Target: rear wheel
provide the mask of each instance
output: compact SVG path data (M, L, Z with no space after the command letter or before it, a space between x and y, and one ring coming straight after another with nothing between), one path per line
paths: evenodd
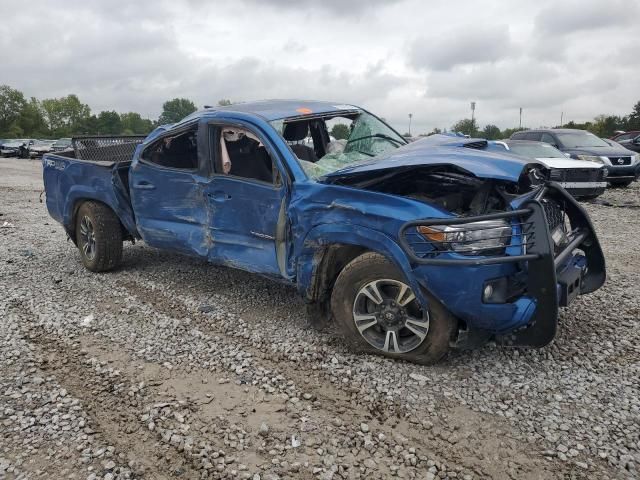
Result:
M332 311L336 321L350 341L360 349L370 352L423 364L435 363L448 351L449 344L456 327L456 320L447 310L432 297L428 296L429 306L428 310L423 310L414 293L397 267L383 256L376 253L365 253L352 261L343 269L336 281L332 295Z
M98 272L111 270L120 264L122 255L122 233L119 220L111 209L103 204L89 201L82 204L78 211L76 222L76 243L79 249L83 264L89 271Z

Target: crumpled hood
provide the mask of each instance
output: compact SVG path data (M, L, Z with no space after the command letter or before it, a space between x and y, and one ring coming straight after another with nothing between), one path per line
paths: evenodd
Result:
M401 147L388 153L325 175L319 180L328 183L332 183L337 180L353 176L374 176L393 169L407 170L413 168L424 166L451 165L464 170L480 178L490 178L517 182L526 166L540 163L496 152L488 152L478 148L486 147L486 140L451 137L443 135L434 135Z

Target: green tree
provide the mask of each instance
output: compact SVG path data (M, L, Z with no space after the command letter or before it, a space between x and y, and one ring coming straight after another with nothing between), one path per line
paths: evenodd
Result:
M564 128L575 129L586 130L590 130L592 127L592 123L588 121L583 123L578 123L572 120L566 123L561 127Z
M218 106L228 106L232 105L232 102L228 99L222 99L218 101Z
M621 117L614 115L603 115L596 116L589 130L593 133L600 137L604 137L606 138L612 136L615 131L619 130L624 128L624 121Z
M114 111L101 111L97 117L98 129L98 133L104 135L118 135L123 131L122 124L120 117L118 113Z
M336 123L332 128L330 134L337 140L344 139L348 139L350 134L350 129L346 124L340 123Z
M192 101L184 98L176 98L163 103L163 111L158 120L159 124L163 124L176 123L188 115L196 111L196 106Z
M41 104L35 97L31 97L30 101L25 104L17 121L17 123L23 131L25 136L34 137L39 137L48 136L49 133L47 127L44 117L44 113Z
M496 140L502 138L502 133L500 129L495 125L489 124L484 127L482 131L482 136L487 139L490 140Z
M624 126L626 130L640 130L640 100L634 106L632 111L630 115L626 117L626 121Z
M96 115L89 115L78 123L75 128L73 134L84 135L93 135L98 134L99 130L98 119Z
M69 136L76 132L85 124L86 120L91 114L89 106L80 102L79 98L74 93L61 98L46 99L42 101L42 107L44 111L46 121L51 134L58 137Z
M20 128L16 123L25 107L27 103L22 92L12 88L7 85L0 85L0 133L4 136L16 136L14 135L8 135L13 126L13 130Z
M457 132L462 133L466 135L472 136L472 137L476 135L477 129L477 124L475 119L462 119L452 126L451 129L453 132Z
M524 127L520 128L518 127L514 127L516 128L508 128L503 131L502 132L502 138L508 139L509 138L516 132L525 130L528 128Z
M135 112L128 112L120 115L120 118L122 126L122 134L136 134L138 135L150 133L154 126L152 121L148 119L142 118L140 114Z

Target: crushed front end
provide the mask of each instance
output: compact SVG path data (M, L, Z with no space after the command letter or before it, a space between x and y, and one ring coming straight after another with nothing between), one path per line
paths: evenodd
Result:
M444 219L425 219L407 222L400 228L399 242L413 264L413 272L422 287L430 292L461 320L462 325L456 346L465 347L493 338L502 344L541 347L551 342L557 332L558 308L566 306L578 295L593 292L603 285L606 277L605 260L592 224L586 212L567 192L554 182L548 182L528 193L514 199L507 211L474 216L462 216Z

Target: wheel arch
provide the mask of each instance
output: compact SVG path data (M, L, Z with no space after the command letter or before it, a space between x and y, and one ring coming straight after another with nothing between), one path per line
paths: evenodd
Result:
M68 235L74 244L77 246L76 231L77 215L83 204L90 202L101 204L113 212L116 217L119 221L123 239L132 239L133 237L127 229L118 213L106 202L92 197L79 197L70 202L69 214L64 217L70 219L64 223L65 230Z
M381 254L396 265L416 294L421 304L427 307L427 299L421 287L413 274L409 260L395 240L381 232L365 227L343 224L323 224L312 229L305 239L302 251L298 258L297 269L297 282L299 291L307 302L321 302L329 297L336 279L339 274L349 262L366 252L373 252Z

